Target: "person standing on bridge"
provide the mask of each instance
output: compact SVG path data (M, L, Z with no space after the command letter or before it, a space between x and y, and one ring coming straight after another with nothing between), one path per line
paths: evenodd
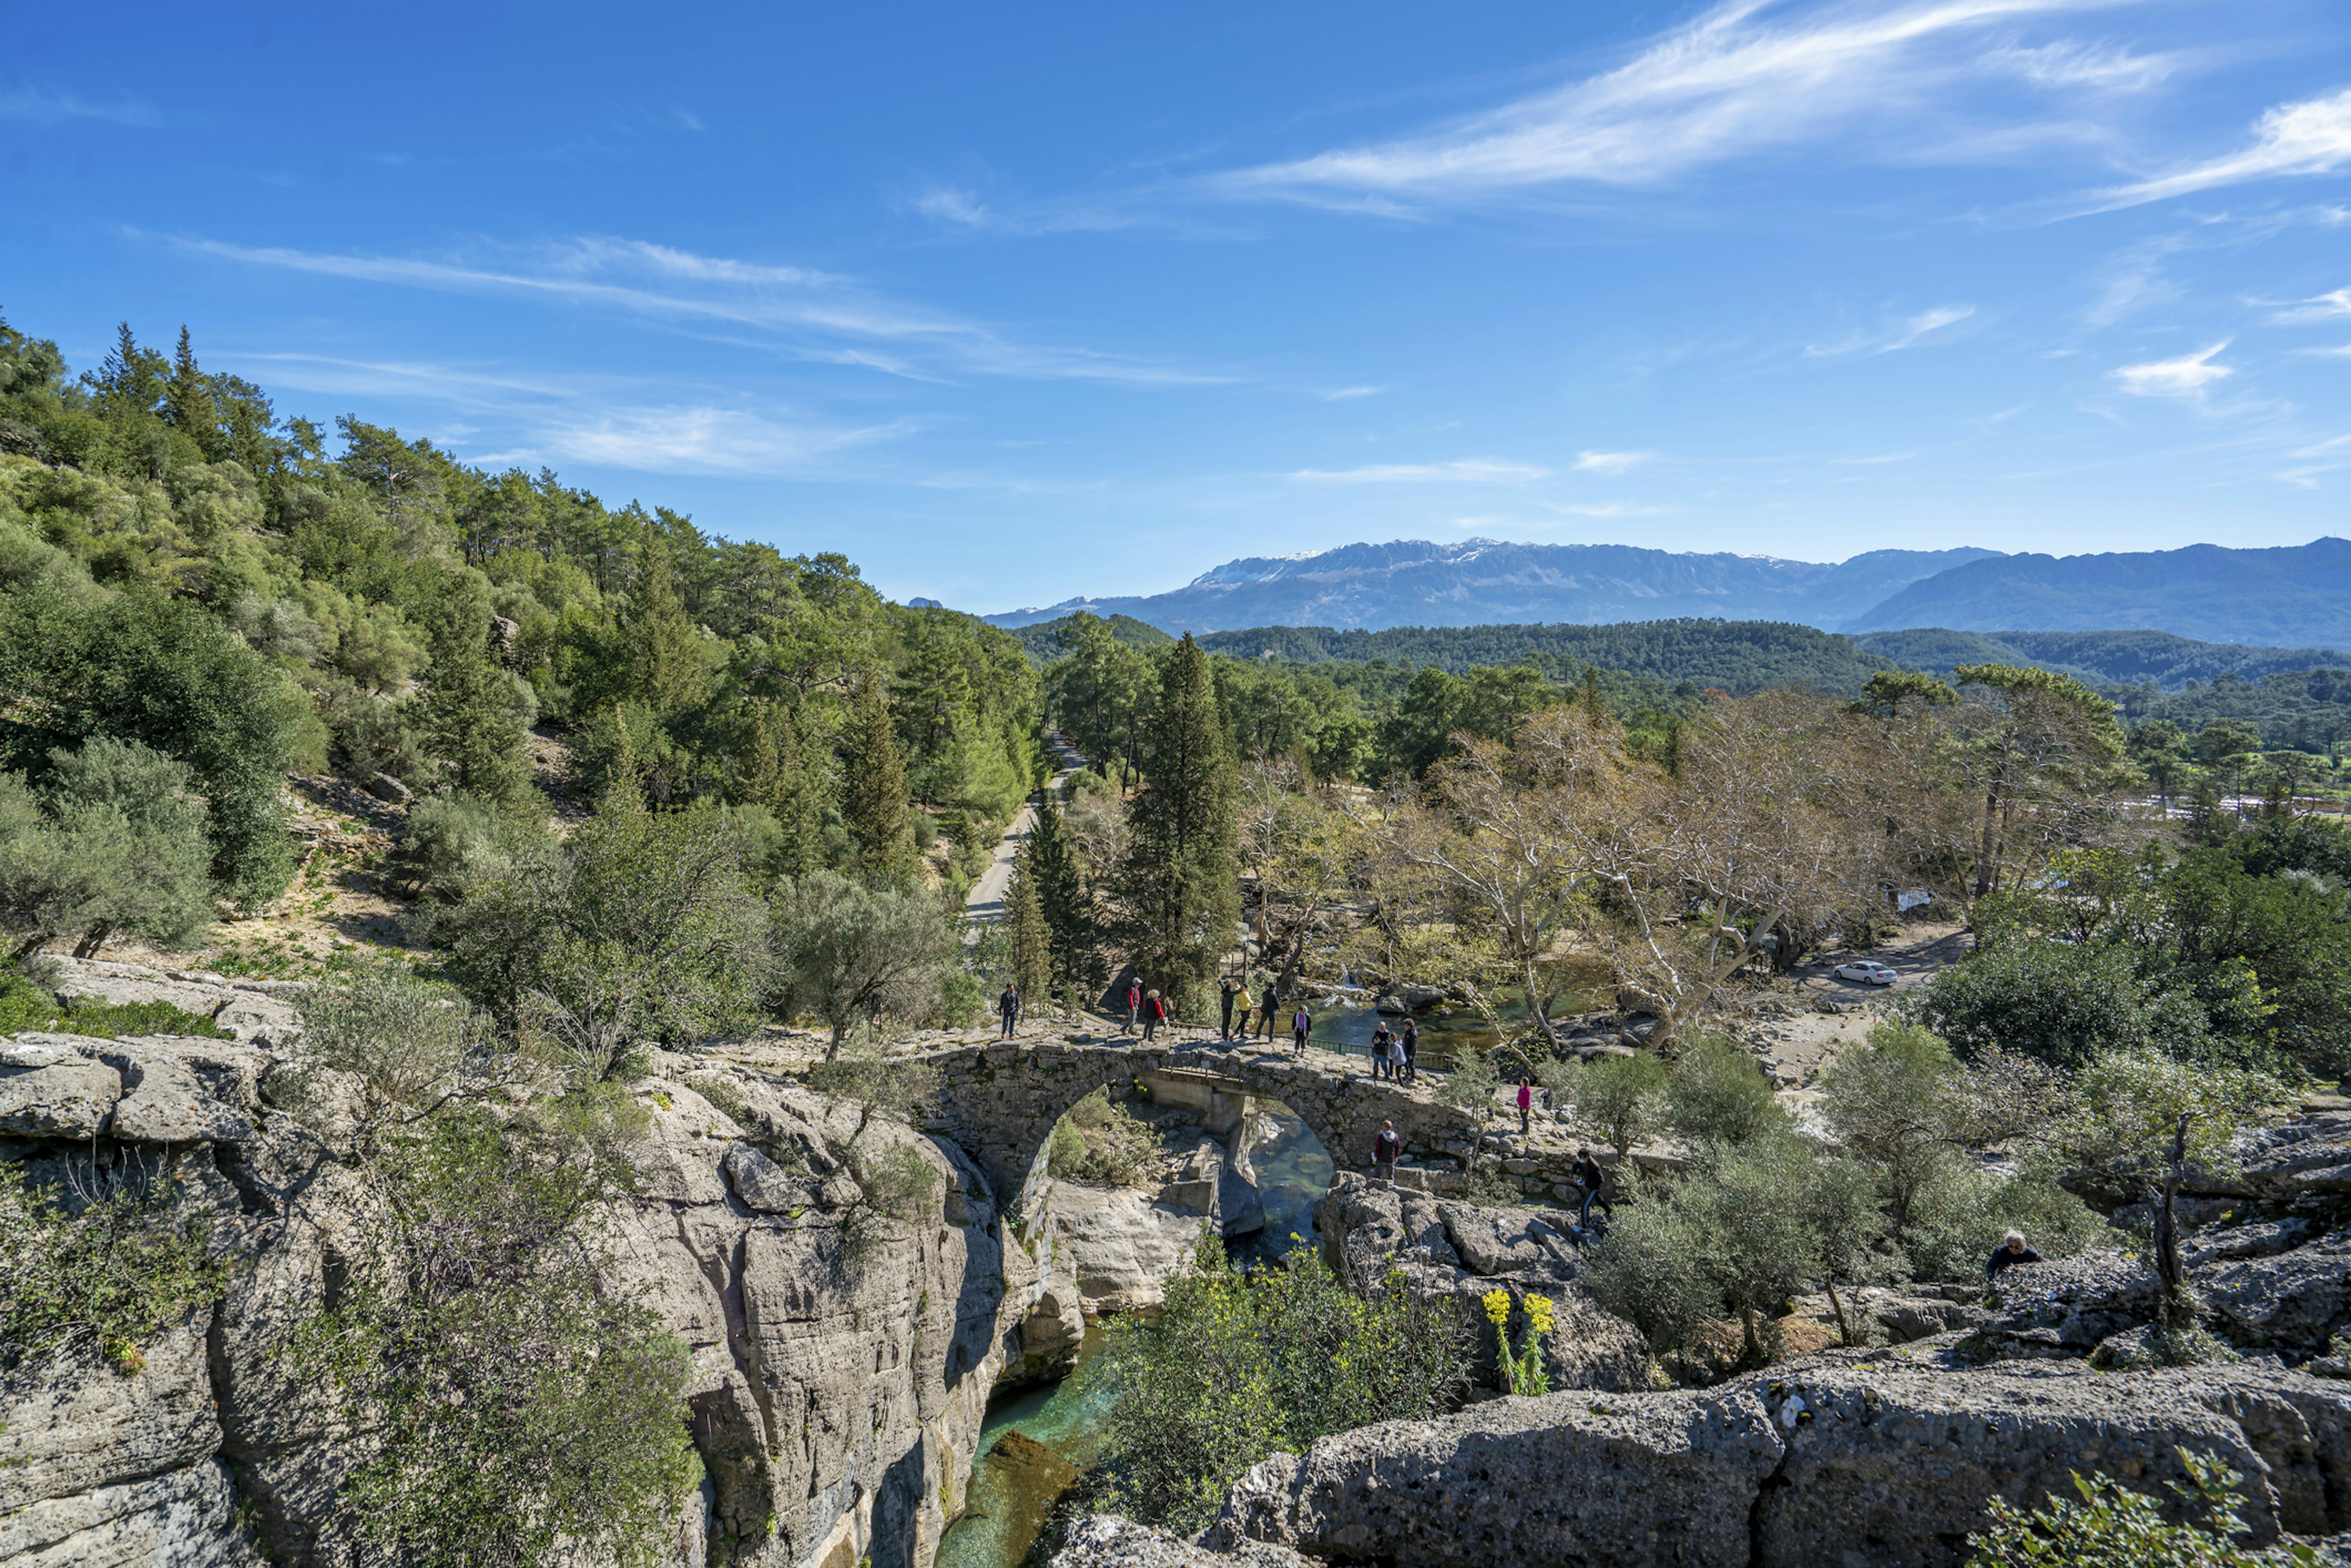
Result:
M1400 1055L1403 1081L1408 1083L1416 1083L1416 1053L1417 1033L1416 1020L1407 1016L1401 1034L1396 1043Z
M1014 1037L1021 1000L1014 982L1008 979L998 1000L997 1007L1001 1021L1001 1038L1008 1039Z
M1302 998L1291 1019L1296 1052L1301 1055L1305 1052L1312 1024L1312 1017Z
M1131 1034L1134 1032L1144 996L1139 976L1132 977L1125 994L1126 1019L1121 1032Z
M1236 998L1240 993L1240 988L1231 976L1228 975L1220 981L1220 1041L1230 1042L1233 1037L1233 1026Z
M1374 1176L1394 1183L1396 1165L1402 1151L1401 1137L1395 1131L1392 1121L1384 1121L1382 1132L1375 1136L1374 1150Z
M1264 1038L1269 1043L1274 1037L1275 1020L1279 1003L1277 983L1270 977L1264 984L1261 999L1261 1025Z
M1238 993L1236 1004L1236 1027L1232 1037L1245 1042L1251 1039L1253 1001L1251 993L1244 984Z
M1531 1080L1523 1075L1519 1082L1516 1092L1516 1103L1521 1124L1521 1137L1528 1135L1531 1130L1531 1113L1532 1103L1532 1091Z
M1166 1019L1168 1009L1158 989L1151 989L1145 996L1143 1002L1142 1041L1147 1044L1154 1040L1158 1025Z
M1384 1018L1377 1024L1369 1049L1375 1080L1385 1077L1392 1079L1394 1074L1392 1036Z

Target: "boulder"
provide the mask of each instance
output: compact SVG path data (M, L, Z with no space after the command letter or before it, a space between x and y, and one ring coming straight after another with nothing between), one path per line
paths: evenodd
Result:
M415 798L413 790L402 780L389 773L379 771L372 774L366 782L365 788L370 794L385 802L403 806L413 803Z
M2161 1301L2161 1284L2149 1269L2116 1251L2097 1249L2061 1260L2015 1267L2002 1272L1992 1292L1998 1302L1992 1315L1971 1334L1962 1353L1981 1361L2085 1355L2110 1336L2153 1320Z
M2279 1347L2300 1357L2325 1354L2335 1334L2351 1330L2351 1233L2336 1232L2323 1241L2281 1255L2223 1262L2194 1271L2190 1278L2206 1312L2226 1336L2241 1346Z
M96 1135L103 1128L122 1093L121 1080L114 1069L102 1062L59 1051L54 1064L0 1069L0 1133L21 1136L84 1139ZM35 1053L18 1047L18 1058L30 1061Z
M814 1183L792 1176L758 1148L747 1143L737 1143L727 1150L721 1166L737 1197L749 1208L759 1213L791 1215L817 1206L820 1195Z
M253 1135L254 1126L241 1106L214 1092L222 1082L243 1085L242 1064L212 1050L215 1042L184 1037L150 1036L90 1044L90 1052L118 1071L125 1092L115 1107L109 1131L112 1136L129 1142L171 1145L241 1142Z

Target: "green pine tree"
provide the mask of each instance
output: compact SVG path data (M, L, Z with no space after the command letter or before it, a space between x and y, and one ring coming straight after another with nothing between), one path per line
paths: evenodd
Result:
M1240 907L1237 848L1238 770L1230 749L1228 723L1216 695L1207 658L1188 633L1168 656L1143 747L1144 785L1130 809L1131 841L1123 879L1130 902L1138 963L1180 995L1205 988L1235 939Z
M170 378L163 390L165 422L185 434L201 449L208 463L228 455L221 429L219 415L209 383L195 362L189 329L183 323Z
M855 847L854 869L870 883L909 884L915 875L916 857L907 817L908 798L903 760L883 676L878 669L868 668L862 675L847 727L848 746L841 803L842 816Z

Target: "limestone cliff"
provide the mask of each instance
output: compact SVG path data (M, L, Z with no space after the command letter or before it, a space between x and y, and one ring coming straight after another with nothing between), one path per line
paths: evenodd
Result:
M652 1113L641 1201L620 1219L626 1255L693 1352L692 1433L708 1477L701 1501L676 1523L674 1563L851 1568L860 1561L924 1568L959 1503L991 1384L1048 1299L1037 1266L977 1167L949 1142L781 1082L664 1054L638 1093ZM336 1568L352 1559L332 1506L339 1480L366 1436L336 1430L289 1380L279 1349L349 1256L360 1195L328 1146L269 1100L269 1047L162 1036L110 1042L61 1035L24 1035L0 1044L0 1157L25 1163L36 1181L82 1178L131 1163L177 1176L215 1246L239 1259L225 1299L157 1338L135 1376L101 1367L31 1369L0 1381L0 1559L23 1568ZM841 1223L858 1192L850 1177L894 1144L911 1147L938 1178L927 1213L869 1229L852 1256Z

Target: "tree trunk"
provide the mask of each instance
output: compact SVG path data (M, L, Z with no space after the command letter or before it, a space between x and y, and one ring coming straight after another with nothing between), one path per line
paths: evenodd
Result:
M1838 1325L1841 1346L1850 1347L1855 1343L1843 1306L1833 1280L1824 1280L1825 1288Z
M94 958L104 944L111 936L112 926L110 922L101 920L89 926L76 944L73 956L78 959Z
M2166 1333L2182 1333L2195 1327L2196 1314L2194 1298L2187 1284L2179 1250L2176 1200L2184 1177L2185 1137L2191 1119L2184 1113L2178 1120L2169 1165L2162 1182L2155 1219L2154 1249L2156 1269L2163 1287L2162 1326Z
M845 1019L833 1024L825 1059L827 1062L835 1061L843 1043L851 1023Z
M1745 1353L1750 1363L1760 1364L1763 1359L1763 1349L1757 1328L1757 1316L1752 1307L1742 1305L1740 1309Z

